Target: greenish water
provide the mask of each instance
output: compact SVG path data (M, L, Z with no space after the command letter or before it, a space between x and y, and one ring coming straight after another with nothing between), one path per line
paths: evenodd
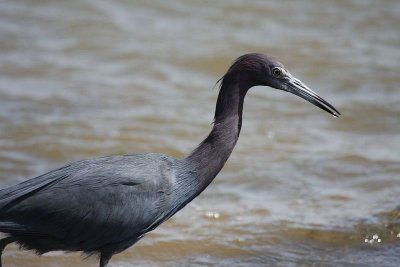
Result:
M338 108L344 116L338 120L293 95L263 87L252 88L245 101L243 129L238 144L224 169L206 191L183 210L133 247L113 258L111 266L400 266L400 107L400 1L394 1L230 1L110 1L100 0L66 1L22 0L0 2L0 186L11 185L75 160L109 154L141 152L159 152L182 157L194 149L210 130L217 93L213 86L237 56L247 52L264 52L279 58L291 72ZM96 258L81 262L79 254L51 253L40 258L29 252L20 252L16 246L8 246L3 256L5 266L96 266Z

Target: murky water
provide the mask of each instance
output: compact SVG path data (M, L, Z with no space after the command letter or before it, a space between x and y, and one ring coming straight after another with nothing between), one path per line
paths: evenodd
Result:
M260 51L276 56L299 78L335 105L344 114L339 120L292 95L264 87L254 87L246 98L242 133L236 148L224 169L207 190L191 204L132 248L114 257L110 266L400 266L400 55L400 1L395 1L243 1L122 1L88 0L78 1L14 0L0 2L0 185L5 186L22 181L74 160L110 154L141 152L160 152L182 157L191 151L210 131L217 91L213 86L236 57L246 52ZM19 251L16 246L8 246L3 257L5 266L96 266L96 258L81 262L79 254L52 253L39 258L31 253Z

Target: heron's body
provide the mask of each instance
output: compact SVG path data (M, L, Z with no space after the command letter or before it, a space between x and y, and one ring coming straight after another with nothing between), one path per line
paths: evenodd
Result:
M133 244L148 231L155 227L172 214L173 203L182 205L174 194L175 178L178 161L163 155L153 154L139 154L133 155L105 157L75 162L58 169L9 188L0 191L0 231L11 234L18 239L20 244L29 249L34 249L39 253L43 253L53 250L67 250L71 251L80 250L90 253L113 253L121 251Z
M112 256L126 249L181 209L203 191L221 170L232 151L238 139L242 123L243 101L248 89L255 85L268 85L297 94L336 116L340 113L328 103L311 91L288 73L280 83L271 78L273 69L279 68L284 72L283 65L269 57L259 54L248 54L239 58L232 66L222 80L216 108L214 126L207 138L185 159L175 159L166 155L150 153L103 157L75 162L19 184L0 190L0 232L8 234L7 238L0 240L0 255L7 243L18 242L23 248L36 250L39 254L54 250L81 251L91 254L100 254L100 266L105 267ZM302 92L289 91L293 86Z

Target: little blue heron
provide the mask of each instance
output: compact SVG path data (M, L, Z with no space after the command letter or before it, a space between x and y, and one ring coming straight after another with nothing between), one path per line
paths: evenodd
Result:
M39 254L55 250L72 251L81 251L90 255L94 254L99 255L99 267L106 267L112 256L128 248L184 207L204 190L212 181L222 168L230 155L238 139L242 123L242 112L244 99L247 92L253 86L267 86L289 92L301 97L336 117L340 115L339 111L297 79L292 76L282 64L272 57L257 53L250 53L237 58L221 80L213 127L210 133L193 152L183 159L176 159L166 155L152 153L109 156L78 161L4 189L0 189L0 232L7 234L0 242L0 267L1 265L1 254L8 243L16 242L21 248L33 250Z

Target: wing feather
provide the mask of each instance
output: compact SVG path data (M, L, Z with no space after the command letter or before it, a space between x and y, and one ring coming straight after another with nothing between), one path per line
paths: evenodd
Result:
M64 242L70 242L69 247L79 246L84 250L90 250L108 243L117 242L129 238L140 238L155 221L160 221L164 214L163 208L167 205L170 185L163 175L163 168L170 168L175 159L168 158L155 154L139 154L134 155L106 157L76 162L9 188L0 190L0 232L22 235L49 235Z

